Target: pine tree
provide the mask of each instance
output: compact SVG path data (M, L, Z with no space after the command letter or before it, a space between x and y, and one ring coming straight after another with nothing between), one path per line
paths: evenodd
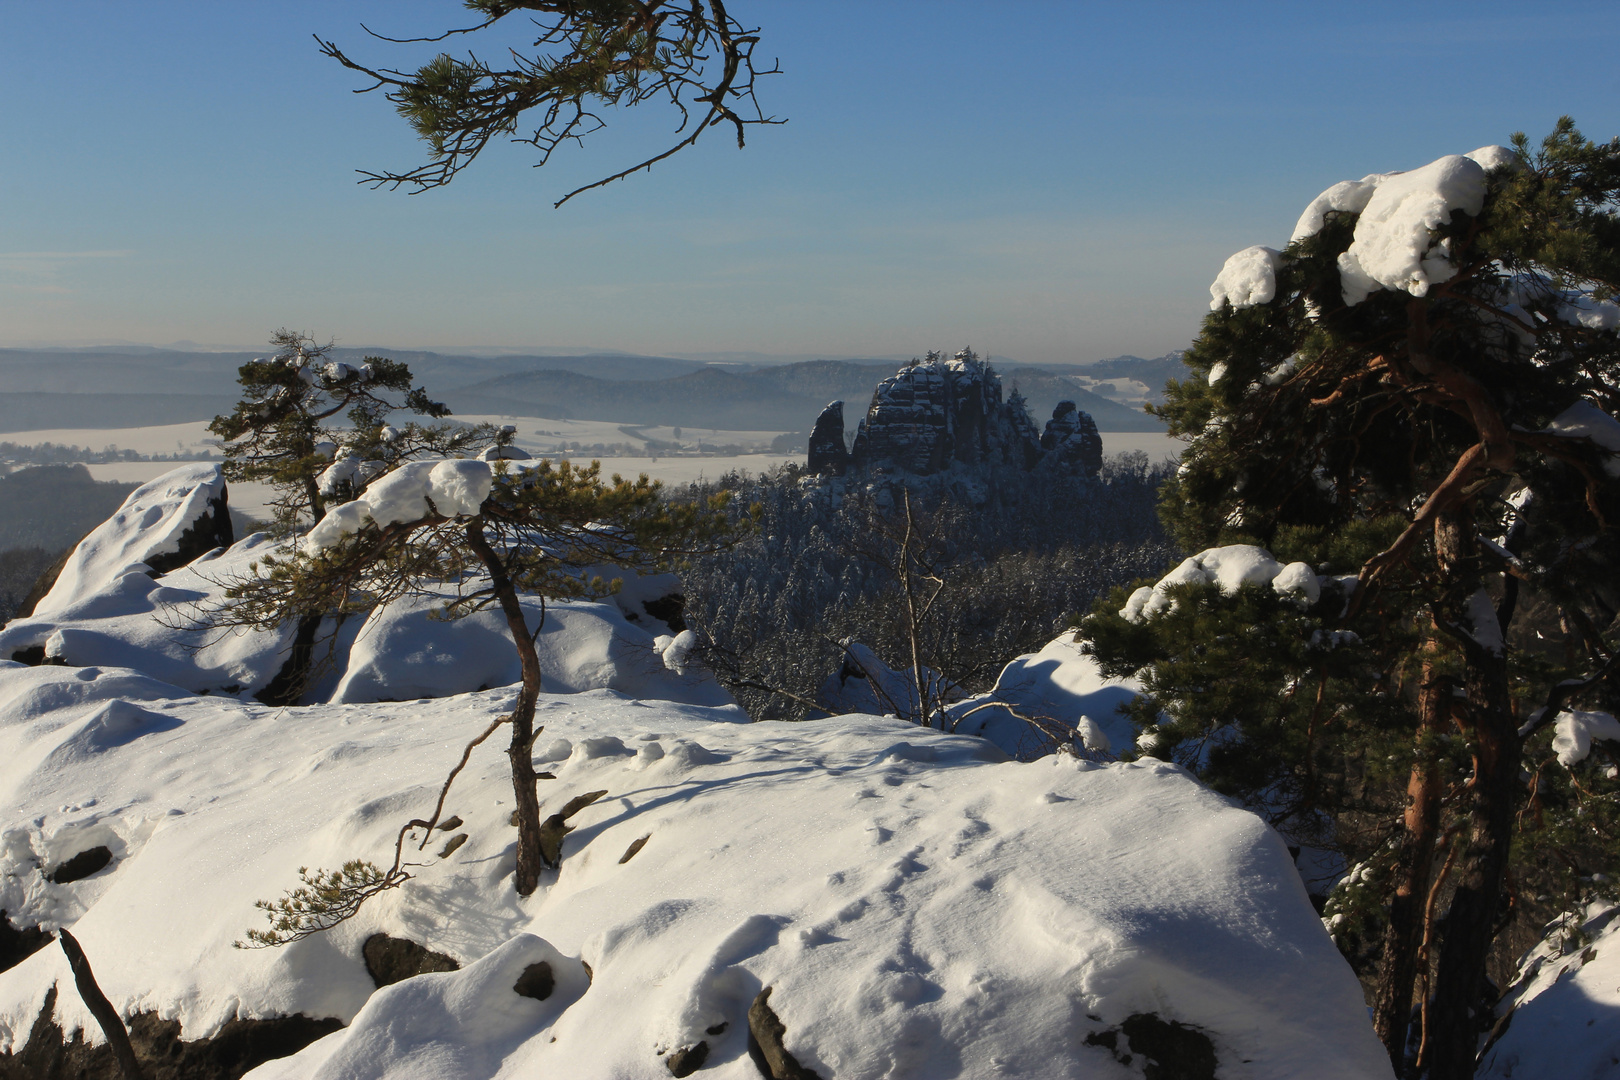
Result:
M535 709L543 678L534 642L540 627L529 625L520 596L597 598L615 591L618 581L584 573L586 568L610 565L633 571L654 571L691 552L712 547L730 532L722 497L702 503L671 504L649 478L602 480L597 464L576 469L567 462L517 466L511 461L445 460L408 462L371 483L362 498L333 507L295 550L266 557L226 588L224 604L211 615L215 626L273 627L307 612L356 612L408 595L451 596L443 612L452 619L495 605L503 613L520 660L522 687L508 719L512 729L509 753L519 833L516 886L520 896L533 893L544 865L533 755Z
M321 52L375 81L360 92L380 89L431 150L430 162L404 172L363 173L363 183L396 188L403 184L419 191L446 184L494 139L507 138L537 148L542 166L561 145L580 142L606 124L599 111L663 101L676 116L679 139L660 153L565 195L554 204L648 168L693 144L710 127L729 126L742 148L747 126L785 123L761 112L754 91L757 78L778 69L755 69L753 55L759 34L731 17L723 0L463 0L477 21L421 42L477 34L513 16L532 25L529 51L498 45L494 52L507 58L507 66L492 66L470 51L464 59L442 52L411 74L357 63L331 41L320 41ZM535 126L529 134L519 134L526 115Z
M1213 288L1214 307L1186 360L1198 376L1173 384L1160 413L1189 444L1160 509L1186 551L1252 544L1189 562L1157 588L1115 593L1083 627L1111 671L1144 670L1150 696L1138 707L1149 752L1182 760L1299 834L1330 835L1359 862L1329 903L1350 945L1352 914L1371 914L1363 942L1377 967L1375 1022L1398 1070L1444 1078L1472 1077L1490 945L1509 920L1544 902L1569 906L1620 858L1613 803L1620 789L1595 761L1554 755L1553 728L1566 743L1581 719L1570 707L1613 708L1619 639L1613 578L1620 547L1620 337L1620 213L1620 142L1589 143L1566 117L1534 152L1524 138L1410 171L1336 185L1311 203L1285 249L1251 248L1232 257ZM1279 560L1242 583L1231 568L1271 553Z
M389 415L402 408L436 419L449 415L449 408L429 398L422 387L412 387L409 366L380 356L367 356L359 366L328 360L332 345L319 345L307 335L283 329L271 336L276 355L240 366L238 380L243 395L230 414L216 416L208 429L224 440L224 472L228 480L266 483L278 492L271 504L276 531L285 536L324 517L328 501L344 502L364 486L353 482L354 467L365 462L371 475L379 475L398 462L423 455L438 456L467 451L494 439L489 427L410 424L398 431L384 422ZM323 485L321 479L339 456L351 459L351 466L338 485Z

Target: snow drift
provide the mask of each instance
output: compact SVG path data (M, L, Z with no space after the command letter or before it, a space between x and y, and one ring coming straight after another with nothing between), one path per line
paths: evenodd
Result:
M274 951L231 948L260 917L251 905L296 884L296 869L363 857L386 864L400 823L427 810L461 745L510 705L510 689L398 705L328 705L282 710L214 697L159 697L163 688L133 673L0 664L0 796L24 815L0 840L7 907L21 922L73 926L116 1007L179 1019L187 1039L208 1035L233 1016L334 1015L350 1027L254 1074L263 1077L668 1077L667 1055L705 1041L712 1076L756 1077L746 1051L747 1007L767 985L792 1055L824 1077L1130 1076L1096 1037L1146 1013L1198 1028L1220 1061L1250 1077L1388 1076L1353 977L1322 929L1276 833L1171 765L1006 761L988 743L864 715L797 724L749 724L738 709L640 701L606 690L542 697L537 763L558 778L542 785L543 814L586 790L608 793L574 817L560 871L527 900L514 895L510 778L500 749L481 749L446 803L468 839L443 859L444 834L411 855L413 879L333 931ZM71 986L60 952L47 948L0 976L0 1041L15 1049L52 983ZM359 953L375 932L413 939L462 962L463 969L374 990ZM111 846L112 865L82 881L55 885L43 872L79 845ZM557 969L556 1001L532 1002L513 995L511 975L540 956ZM60 1022L99 1039L76 997L64 992L55 1005ZM110 738L107 718L111 702L127 702Z

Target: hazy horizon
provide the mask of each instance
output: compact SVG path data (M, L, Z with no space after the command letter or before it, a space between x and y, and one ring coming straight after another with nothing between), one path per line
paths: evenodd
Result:
M1604 3L1558 3L1559 18L1525 19L1523 6L1489 0L1355 5L969 3L732 4L733 15L761 27L760 51L783 67L759 85L763 107L789 123L752 132L745 151L719 131L653 169L551 209L555 197L667 146L673 123L649 107L608 114L608 129L536 171L531 147L496 145L448 188L417 196L356 186L356 171L418 164L424 148L381 97L352 93L366 82L317 53L315 33L381 66L410 67L443 46L393 46L368 37L360 24L399 38L447 29L460 6L422 0L201 5L155 0L142 5L8 5L0 91L28 106L0 114L0 188L11 211L0 234L0 335L35 346L94 341L227 343L254 352L277 326L299 326L322 340L461 352L592 348L647 356L900 357L962 346L1036 365L1164 355L1192 340L1225 257L1252 244L1282 245L1305 203L1333 183L1506 141L1515 129L1539 139L1564 112L1600 141L1620 131L1610 59L1620 30Z

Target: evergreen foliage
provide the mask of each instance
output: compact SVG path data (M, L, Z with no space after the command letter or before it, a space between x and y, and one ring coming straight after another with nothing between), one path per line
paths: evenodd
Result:
M893 539L901 525L898 488L855 475L831 484L790 466L754 479L731 475L674 493L679 499L700 499L729 492L731 516L756 523L722 554L700 557L683 568L687 617L704 640L702 656L755 719L802 719L818 710L816 691L843 663L844 642L859 640L896 666L910 667L909 634ZM1139 452L1108 459L1099 479L1011 471L989 487L987 501L969 509L954 499L949 485L918 485L910 497L944 585L918 629L923 663L969 691L988 688L1009 657L1041 647L1110 587L1163 566L1174 552L1154 516L1154 497L1164 473Z
M477 157L493 138L504 136L538 148L543 166L562 143L578 142L605 125L597 110L663 100L680 117L676 133L686 133L671 148L613 175L570 192L554 204L651 166L693 144L710 126L730 125L741 149L747 125L782 123L761 113L753 90L758 76L752 58L759 34L731 18L722 0L464 0L478 20L473 26L450 30L426 42L478 33L515 14L530 20L537 32L530 54L506 48L509 67L493 67L470 52L465 59L442 52L412 73L366 67L350 59L331 41L321 41L321 52L377 81L368 90L383 88L389 101L431 150L430 162L407 172L364 173L362 182L423 190L445 184ZM526 113L539 117L531 134L519 135Z
M423 387L412 388L408 365L371 355L359 366L326 361L332 345L319 346L307 335L282 329L270 338L277 351L270 359L256 359L238 368L242 396L231 413L215 417L209 429L224 440L226 479L267 483L279 493L270 504L275 531L287 536L302 525L321 521L329 502L342 502L354 494L351 483L324 490L319 479L339 453L358 457L377 474L408 458L464 453L495 440L495 433L487 426L409 424L397 430L386 424L387 416L401 408L433 418L446 417L450 409L428 397ZM399 404L389 395L403 395Z
M578 468L544 461L530 467L503 460L491 463L493 477L480 468L468 471L489 484L480 503L465 506L470 488L462 488L462 506L436 505L431 496L417 497L410 513L379 511L380 521L362 512L346 519L350 528L313 533L298 547L253 563L250 574L228 584L223 605L207 617L216 626L273 627L310 613L337 614L360 612L409 594L445 598L444 615L450 619L498 605L505 618L521 663L522 687L510 718L513 736L507 752L512 771L519 836L516 887L521 896L533 893L544 865L533 756L535 702L542 687L540 665L533 641L540 627L528 625L519 594L574 598L603 596L617 589L618 581L586 570L606 565L648 573L724 541L734 528L724 515L725 495L675 504L664 499L659 484L644 477L602 479L598 465ZM373 487L395 473L368 480Z
M1250 543L1313 566L1325 582L1316 601L1255 586L1174 585L1157 615L1129 618L1126 589L1100 603L1083 627L1108 669L1143 672L1150 694L1138 707L1146 752L1183 762L1267 814L1298 841L1336 845L1355 867L1329 901L1328 915L1347 954L1371 970L1378 1030L1402 1074L1468 1078L1491 1001L1482 995L1492 945L1514 921L1538 928L1603 885L1620 861L1615 746L1566 767L1555 758L1551 732L1567 707L1614 710L1616 699L1620 472L1614 415L1620 407L1620 310L1611 301L1620 285L1620 143L1591 144L1566 117L1536 150L1516 135L1517 160L1501 160L1484 175L1480 211L1455 210L1430 233L1425 280L1346 298L1344 254L1358 235L1359 211L1334 210L1277 256L1271 298L1213 311L1185 360L1196 374L1172 385L1158 412L1189 445L1160 502L1164 521L1187 550Z

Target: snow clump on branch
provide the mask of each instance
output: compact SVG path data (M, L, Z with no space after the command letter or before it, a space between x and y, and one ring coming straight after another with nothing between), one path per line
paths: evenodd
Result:
M417 520L435 511L446 517L477 514L493 487L493 476L488 463L479 460L445 459L409 462L371 485L362 497L334 508L305 536L303 551L313 556L339 543L344 537L360 530L368 519L380 526Z
M1418 297L1455 275L1448 240L1434 240L1433 231L1447 224L1457 210L1475 216L1483 206L1488 171L1499 167L1523 165L1510 148L1488 145L1465 155L1448 155L1416 170L1368 175L1361 180L1336 183L1310 202L1296 224L1290 242L1317 234L1331 211L1358 214L1352 244L1338 259L1344 302L1354 306L1379 289L1401 290ZM1271 248L1251 247L1230 257L1211 289L1213 311L1228 301L1235 309L1266 303L1275 297L1275 276L1281 260Z
M1175 606L1168 591L1172 586L1194 584L1216 584L1223 595L1234 596L1244 584L1269 585L1280 595L1292 596L1309 604L1315 604L1321 597L1321 581L1309 565L1302 562L1282 564L1265 549L1254 545L1232 545L1205 550L1185 560L1154 586L1143 586L1132 593L1119 615L1134 624Z

